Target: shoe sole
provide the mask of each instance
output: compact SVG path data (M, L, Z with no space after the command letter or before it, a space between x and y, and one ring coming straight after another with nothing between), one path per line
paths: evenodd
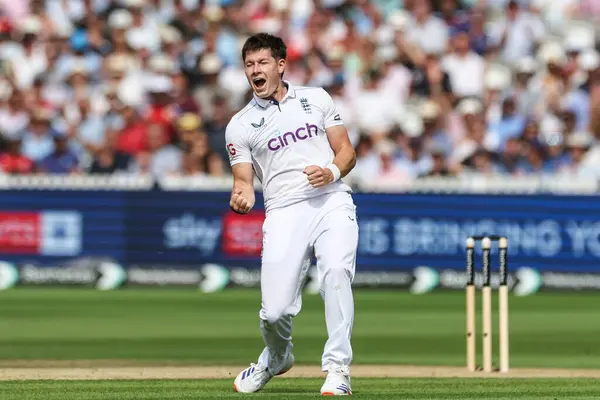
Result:
M292 369L293 365L291 367L283 371L282 371L275 375L275 376L279 376L284 374L288 372L288 371ZM239 392L239 391L234 381L233 385L234 389L235 392Z
M336 394L332 392L323 392L322 395L325 396L336 396ZM347 392L349 393L341 394L337 394L343 396L347 395L350 396L352 395L352 392Z

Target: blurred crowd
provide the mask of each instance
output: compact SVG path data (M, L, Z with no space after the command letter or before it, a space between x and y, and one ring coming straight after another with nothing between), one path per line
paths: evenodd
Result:
M0 0L0 170L8 174L36 173L47 174L148 174L154 176L224 176L230 172L224 141L225 128L231 116L251 98L239 56L244 39L255 32L269 32L283 37L288 46L288 63L284 78L294 85L322 86L332 95L356 148L358 159L352 178L377 184L404 185L426 176L565 174L592 179L600 178L600 59L596 29L600 19L600 0L77 0Z

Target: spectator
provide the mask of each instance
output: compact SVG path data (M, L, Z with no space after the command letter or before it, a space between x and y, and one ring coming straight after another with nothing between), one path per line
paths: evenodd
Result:
M47 174L68 174L80 172L78 159L74 152L69 149L68 138L66 134L62 132L55 131L53 136L54 142L54 148L53 152L40 161L37 166L36 171Z
M453 93L458 97L463 97L472 96L483 97L484 91L484 78L485 62L482 57L471 50L468 33L465 31L457 31L452 39L453 48L453 52L442 59L442 64L443 68L448 74Z
M439 100L441 98L447 97L452 100L452 97L453 90L449 74L443 70L439 55L431 54L427 56L424 67L417 67L413 70L412 93L415 95L425 97L431 97Z
M201 129L201 119L196 115L192 113L186 113L181 115L176 122L177 130L178 135L176 139L178 146L182 151L187 152L191 149L197 137L202 134Z
M227 176L230 172L223 132L230 118L252 98L239 55L246 35L267 30L283 37L288 47L285 77L293 85L322 85L330 94L357 150L357 165L349 178L400 187L424 176L572 174L595 177L600 151L600 57L594 29L598 21L594 1L556 0L469 0L403 1L329 0L324 2L277 0L242 2L199 2L195 0L38 1L3 3L5 15L0 20L0 143L6 146L0 157L3 169L9 173L43 173L122 173L148 175Z
M27 109L26 109L22 93L19 91L9 87L7 94L9 98L5 106L0 109L0 130L4 137L17 138L21 133L29 124L30 116Z
M172 95L173 85L172 81L169 77L162 75L155 75L148 78L147 86L147 92L149 99L149 103L143 119L145 124L156 124L161 127L161 131L165 136L164 140L170 142L174 140L175 132L173 123L178 111L173 102ZM158 68L159 72L162 69Z
M218 78L222 63L216 54L209 53L202 56L201 60L198 64L198 72L199 70L202 84L194 93L194 97L201 109L203 119L207 119L210 118L211 103L214 93L222 93L223 91L219 84Z
M402 110L386 96L386 90L381 86L382 78L381 72L377 69L371 69L364 75L364 83L359 93L354 100L353 108L358 129L373 137L375 141L385 136L396 122Z
M413 15L407 29L407 34L410 41L416 44L427 54L440 54L445 52L447 47L449 34L448 26L443 20L433 15L431 11L431 4L430 0L420 0L415 3L412 12Z
M395 147L393 142L386 140L380 140L375 146L376 152L380 159L380 166L378 171L373 180L369 179L371 184L376 187L381 187L403 185L407 185L413 181L413 177L408 171L404 170L398 166L394 159Z
M51 127L52 112L47 109L37 109L33 112L28 129L22 134L22 153L35 162L39 162L54 151L53 129Z
M581 177L591 179L598 179L600 171L600 166L596 163L590 162L590 159L587 157L590 150L594 145L594 138L587 132L578 132L571 135L567 140L567 152L569 162L563 165L560 171L562 173L576 177Z
M10 59L12 70L15 76L15 82L18 88L23 89L27 89L31 87L36 76L45 72L48 68L46 50L43 42L40 37L43 28L40 19L34 16L30 16L21 24L19 24L18 33L20 48Z
M150 159L149 171L153 176L158 177L173 175L182 169L182 151L168 142L168 135L164 132L165 128L162 124L153 124L148 127L147 133L148 137L148 152ZM146 157L146 152L142 152L142 157Z
M69 128L74 133L70 134L71 138L70 145L82 163L83 169L87 168L90 164L94 154L102 147L106 139L106 125L100 116L92 113L90 101L87 97L77 99L76 107L73 111L74 116Z
M124 3L131 15L132 24L126 35L127 42L134 50L142 50L150 52L158 51L160 44L160 40L155 18L155 12L152 7L144 8L145 0L125 0Z
M446 150L441 146L437 145L430 149L431 159L432 157L431 165L431 169L423 176L432 177L447 177L454 176L454 172L449 168L446 157Z
M378 155L373 150L373 142L370 136L365 135L361 135L358 140L358 142L355 147L355 151L357 156L357 160L354 169L350 172L349 177L358 180L367 180L371 177L374 176L379 168L380 161Z
M486 21L485 16L482 11L474 8L471 12L469 34L470 46L475 53L481 56L486 56L491 46L490 42L490 38L486 30Z
M502 106L502 115L499 121L490 126L490 133L494 136L494 141L498 147L494 150L504 150L506 143L509 139L519 137L525 127L525 118L519 114L516 105L516 101L512 98L508 98L503 101Z
M147 149L147 127L138 112L133 106L127 104L123 104L120 110L120 114L123 126L118 132L115 149L119 151L133 155L137 154L139 152Z
M0 155L0 167L3 173L8 174L28 174L34 172L35 163L29 158L21 153L21 142L19 138L11 137L5 141L5 149Z
M465 169L461 173L462 175L467 176L475 174L480 174L490 176L496 176L502 173L502 169L501 168L494 159L494 154L491 152L483 148L477 148L463 163Z
M225 131L232 115L226 96L219 94L215 94L213 98L211 107L212 109L211 118L206 121L204 125L204 128L208 137L209 147L228 164L229 157L225 147ZM230 172L230 167L226 169Z
M120 151L115 147L118 137L115 132L110 132L104 145L96 152L94 160L89 171L90 174L103 174L126 173L129 171L135 166L133 157L130 154ZM141 150L138 154L143 152Z
M506 6L504 17L493 25L489 33L492 45L499 49L502 57L506 61L512 63L530 54L535 46L543 39L546 33L542 21L534 15L522 10L517 0L510 0Z
M445 22L448 27L450 36L454 36L459 32L466 32L469 30L471 22L470 22L468 14L463 10L459 8L456 0L441 0L439 17Z
M451 152L453 145L449 136L445 131L440 107L434 101L427 101L422 104L419 111L423 124L423 132L422 137L423 145L426 151L430 151L434 149L443 149L443 153L447 155Z

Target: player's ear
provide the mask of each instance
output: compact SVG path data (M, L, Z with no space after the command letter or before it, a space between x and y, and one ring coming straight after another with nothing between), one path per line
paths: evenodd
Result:
M278 62L278 72L281 76L284 73L286 65L286 60L284 59L279 59Z

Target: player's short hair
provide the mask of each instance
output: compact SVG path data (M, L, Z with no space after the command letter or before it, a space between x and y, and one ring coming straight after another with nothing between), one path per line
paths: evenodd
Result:
M281 38L267 33L258 33L248 38L244 44L242 50L242 58L244 62L247 54L247 53L265 49L269 49L273 57L277 60L286 59L287 55L287 46Z

